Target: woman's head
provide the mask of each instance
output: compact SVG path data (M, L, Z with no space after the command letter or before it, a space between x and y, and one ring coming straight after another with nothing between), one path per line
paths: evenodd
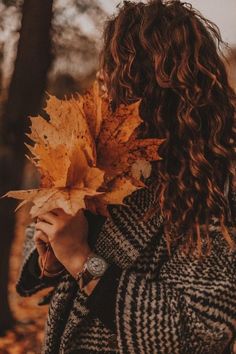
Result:
M199 224L206 225L205 237L208 235L208 227L211 217L217 216L221 221L225 237L229 240L224 226L227 216L227 207L223 189L227 175L233 176L232 163L235 158L234 152L235 144L234 118L235 112L235 96L229 85L223 60L220 55L219 47L222 41L217 26L204 18L188 4L177 1L168 1L154 0L147 3L136 3L125 1L117 15L107 22L104 35L104 47L102 53L102 65L103 73L110 97L114 106L125 103L141 100L140 112L149 130L149 135L167 139L161 150L163 160L157 164L158 175L160 182L157 189L157 202L153 210L159 207L165 218L165 228L168 244L172 242L174 237L169 228L175 225L176 233L185 235L185 243L188 249L197 245L200 255L202 239Z

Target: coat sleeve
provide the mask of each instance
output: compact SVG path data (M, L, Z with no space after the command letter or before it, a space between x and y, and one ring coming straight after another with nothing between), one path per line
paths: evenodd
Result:
M25 232L25 240L23 250L23 260L18 280L16 285L16 289L19 295L24 296L28 296L32 295L38 291L42 289L54 286L58 283L59 277L51 278L44 277L43 279L39 279L38 255L38 253L35 247L33 238L34 236L35 226L33 222L26 227Z

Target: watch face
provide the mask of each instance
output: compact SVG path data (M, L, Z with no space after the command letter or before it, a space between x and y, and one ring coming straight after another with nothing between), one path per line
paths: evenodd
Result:
M107 268L107 264L105 260L102 258L98 256L92 256L92 257L88 259L87 264L87 268L88 272L94 276L94 277L98 277L102 276Z

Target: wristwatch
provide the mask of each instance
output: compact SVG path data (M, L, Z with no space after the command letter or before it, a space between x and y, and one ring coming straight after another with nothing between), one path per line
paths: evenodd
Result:
M91 280L99 278L103 276L109 265L104 258L98 255L93 253L93 254L89 255L85 263L84 264L82 271L81 271L76 275L76 279L79 284L81 289L83 289Z

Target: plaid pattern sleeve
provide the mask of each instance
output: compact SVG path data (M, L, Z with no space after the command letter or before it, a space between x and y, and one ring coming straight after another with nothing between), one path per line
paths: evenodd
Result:
M33 237L34 237L35 227L34 223L30 223L26 228L25 233L25 239L23 251L23 263L20 272L19 278L16 287L17 292L22 296L28 296L32 295L38 291L45 288L53 286L58 282L58 279L43 277L45 278L41 279L37 276L38 271L38 267L37 263L38 255L37 251L35 247Z

